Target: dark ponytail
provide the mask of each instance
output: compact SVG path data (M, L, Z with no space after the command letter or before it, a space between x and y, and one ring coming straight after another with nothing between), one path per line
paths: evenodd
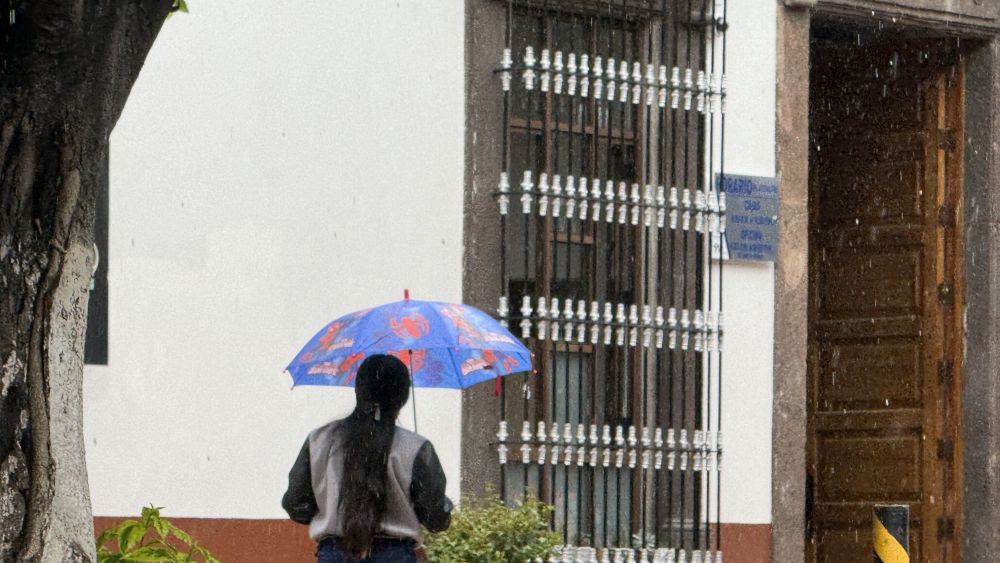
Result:
M396 419L409 394L410 377L406 367L397 357L379 354L368 357L359 368L356 381L356 408L341 424L345 456L339 496L339 513L344 517L341 549L345 554L360 560L369 554L386 508L387 468L388 457L394 436Z

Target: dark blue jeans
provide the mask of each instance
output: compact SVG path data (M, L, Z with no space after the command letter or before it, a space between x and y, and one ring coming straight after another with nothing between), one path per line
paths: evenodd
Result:
M417 563L416 556L413 543L391 540L377 540L370 556L359 563ZM352 561L344 555L336 545L336 540L326 539L318 544L317 555L317 563L348 563Z

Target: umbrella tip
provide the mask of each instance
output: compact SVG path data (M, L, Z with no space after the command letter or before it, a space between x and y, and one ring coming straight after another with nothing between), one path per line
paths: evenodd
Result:
M407 302L410 298L409 289L404 289L404 300L407 300Z

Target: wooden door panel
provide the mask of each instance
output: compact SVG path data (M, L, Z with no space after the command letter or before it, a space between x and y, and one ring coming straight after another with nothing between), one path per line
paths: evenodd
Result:
M826 226L857 224L861 219L869 223L918 221L923 213L923 198L920 189L925 174L924 155L925 134L899 136L887 135L881 138L864 140L851 139L855 148L849 152L836 154L825 153L818 170L824 181L838 186L838 191L832 196L839 200L837 205L820 212L820 223ZM897 142L907 143L900 147Z
M853 431L817 434L818 457L817 462L817 479L824 484L817 492L816 501L834 503L895 502L918 503L921 499L921 478L922 440L920 427L898 435L889 435L881 430L858 432Z
M906 408L922 408L922 350L918 338L866 339L819 343L819 361L817 377L819 385L816 412L848 410L874 410Z
M820 280L818 305L821 318L842 317L851 318L893 316L916 312L922 305L922 285L921 272L923 265L922 249L918 247L902 248L885 247L855 248L840 251L826 252L821 256L823 275Z
M904 503L911 506L911 561L955 561L957 551L944 551L935 526L944 512L941 500L946 493L939 450L941 395L937 370L944 339L937 288L944 275L938 214L946 174L940 139L946 100L944 75L951 63L931 45L902 41L897 44L850 46L840 45L815 48L812 81L810 221L809 472L812 483L810 562L850 563L872 560L871 511L875 503Z

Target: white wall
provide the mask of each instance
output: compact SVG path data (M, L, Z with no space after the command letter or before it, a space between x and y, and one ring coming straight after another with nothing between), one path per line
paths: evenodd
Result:
M279 503L290 465L309 429L350 410L353 391L311 387L291 389L283 368L315 331L332 318L363 306L400 298L406 286L416 298L461 300L464 101L463 9L453 2L303 1L287 4L256 0L240 2L191 1L192 13L167 20L111 140L109 365L85 371L85 423L94 513L101 515L135 514L145 503L165 506L167 515L211 517L285 517ZM420 430L433 440L448 473L450 494L458 496L460 397L454 391L418 391ZM401 421L411 426L411 413L404 411Z
M774 267L768 263L732 262L725 265L723 284L723 310L725 317L725 343L723 363L722 418L724 461L722 472L722 521L732 523L769 523L771 519L771 454L774 299ZM775 150L776 2L761 0L729 0L727 46L728 103L726 121L725 173L771 177L775 175Z

